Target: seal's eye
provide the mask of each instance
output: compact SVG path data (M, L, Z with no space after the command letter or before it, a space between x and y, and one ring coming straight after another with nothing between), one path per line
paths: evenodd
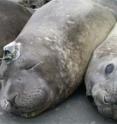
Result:
M112 73L114 69L114 65L112 64L108 64L105 69L105 74L109 74Z

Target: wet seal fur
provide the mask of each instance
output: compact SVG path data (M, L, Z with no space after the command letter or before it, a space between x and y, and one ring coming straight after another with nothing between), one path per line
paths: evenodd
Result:
M85 1L81 0L53 0L47 4L36 11L31 18L20 34L14 41L16 45L12 45L13 50L19 42L21 45L20 51L20 55L15 61L11 59L8 64L6 60L2 61L0 68L1 87L0 98L1 96L0 102L1 108L6 111L28 118L33 117L54 106L69 97L79 85L82 79L93 50L103 41L110 31L115 23L116 20L110 12L95 4L89 0ZM12 55L12 49L5 47L8 52L4 51L4 52L9 53L5 55Z
M2 52L3 46L9 43L14 40L23 28L24 26L27 22L31 15L31 13L29 11L22 7L12 2L8 1L0 0L0 57L1 57L3 53Z

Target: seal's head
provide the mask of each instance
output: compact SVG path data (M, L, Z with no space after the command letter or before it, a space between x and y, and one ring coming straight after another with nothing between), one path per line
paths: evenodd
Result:
M117 119L117 59L116 55L101 53L101 51L95 51L90 63L87 71L85 80L87 93L88 96L92 96L97 107L99 112L103 114L114 119Z
M30 51L28 52L24 51L25 48L23 48L21 43L16 43L15 41L9 44L4 47L4 54L1 66L0 67L0 105L2 109L8 112L14 113L21 116L29 118L35 116L45 110L50 105L51 101L52 92L51 91L47 84L46 80L43 79L39 72L38 66L40 66L40 63L37 63L36 59L33 58L37 58L34 56L30 57ZM21 53L24 52L23 54Z

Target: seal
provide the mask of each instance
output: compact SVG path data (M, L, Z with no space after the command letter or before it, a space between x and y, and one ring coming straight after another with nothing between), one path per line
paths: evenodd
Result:
M88 96L92 96L97 107L99 112L106 116L117 120L117 41L117 23L109 35L107 39L100 45L96 49L93 54L93 56L91 60L86 74L85 81L87 93Z
M115 16L116 20L117 18L117 0L92 0L95 2L103 6L104 7L108 8Z
M22 31L16 39L12 42L4 47L4 52L3 59L2 63L0 67L0 77L1 81L0 104L1 108L5 111L13 113L26 118L33 117L56 105L60 103L71 95L77 88L81 82L89 60L91 56L93 50L102 42L113 27L116 21L112 13L106 9L97 5L89 0L85 1L79 0L73 0L71 3L71 0L52 0L47 4L37 10L32 16Z
M2 56L3 52L3 46L9 43L15 39L22 29L27 22L31 15L31 13L27 10L20 6L12 2L8 1L0 0L0 57Z

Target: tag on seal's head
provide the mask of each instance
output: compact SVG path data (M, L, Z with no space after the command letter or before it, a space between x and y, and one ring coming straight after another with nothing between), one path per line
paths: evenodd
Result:
M20 56L21 47L21 43L17 43L14 41L8 44L3 47L4 55L3 53L3 58L8 64L12 62L13 61L17 60Z

